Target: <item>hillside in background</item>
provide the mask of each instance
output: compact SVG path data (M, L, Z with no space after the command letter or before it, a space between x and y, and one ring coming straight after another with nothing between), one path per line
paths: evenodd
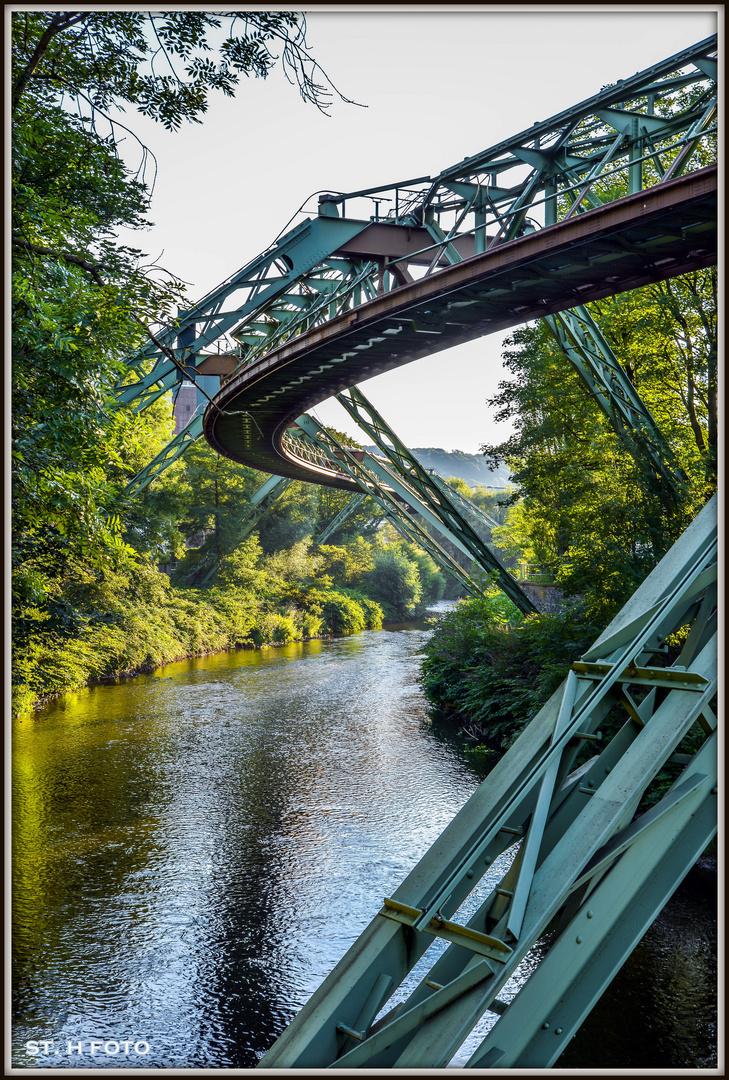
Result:
M497 490L504 488L509 482L509 470L501 465L495 470L489 468L483 456L457 451L448 452L440 448L411 448L411 453L425 468L434 470L443 477L459 477L472 487L480 486ZM375 454L380 453L375 446L364 446L365 451Z

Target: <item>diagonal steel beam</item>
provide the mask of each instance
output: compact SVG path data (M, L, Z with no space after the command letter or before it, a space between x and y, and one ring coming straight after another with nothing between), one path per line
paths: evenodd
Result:
M414 868L297 1017L260 1062L260 1068L443 1069L486 1011L503 1014L503 1022L469 1061L470 1067L491 1067L503 1061L544 1068L608 982L716 827L715 736L711 704L717 689L716 634L706 637L701 605L716 606L716 504L711 501L588 652L600 655L609 670L597 686L577 669L531 722L422 860ZM563 961L548 964L532 990L508 1005L496 996L532 946L549 927L556 928ZM518 939L508 932L514 894L529 842L523 842L506 874L490 869L496 857L537 822L539 837ZM640 660L656 671L656 690L626 709L624 723L612 740L596 743L598 725L625 697L620 677ZM704 741L659 807L634 817L641 799L691 728L704 734ZM702 645L686 674L665 664L662 640L685 623L688 601ZM393 992L424 954L433 935L443 937L448 945L413 991ZM480 881L491 889L464 925L454 915ZM540 790L557 763L556 776L546 816L538 809ZM580 746L600 746L600 751L575 770ZM487 956L491 970L477 968ZM371 1022L373 994L378 1006Z
M418 511L475 562L524 614L533 613L536 609L519 585L473 529L443 486L435 482L433 477L417 460L358 387L351 387L349 391L338 394L337 399L352 418L374 441L404 484L404 490L398 491L403 498L416 497L418 506L425 507ZM383 467L378 464L375 469Z
M594 319L583 306L543 317L545 323L586 387L608 419L614 430L641 468L657 481L671 501L676 502L686 490L688 479L676 461L674 454Z
M477 520L482 525L489 530L500 527L499 523L471 500L462 495L454 486L436 473L428 470L428 472L437 488L447 494L454 503Z
M439 566L457 580L470 595L483 595L482 586L448 554L405 508L407 504L417 513L428 511L410 492L399 486L396 477L371 455L363 454L361 461L310 415L302 415L296 420L299 430L293 442L296 446L295 453L313 453L317 462L348 476L366 493L378 501L394 525L411 541L423 547Z
M366 493L363 492L351 497L342 509L331 522L327 525L318 538L316 542L319 544L325 544L328 539L337 532L347 519L351 516L367 497Z

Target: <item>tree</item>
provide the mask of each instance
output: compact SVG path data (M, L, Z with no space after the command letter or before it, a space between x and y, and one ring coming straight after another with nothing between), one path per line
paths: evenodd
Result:
M413 561L398 547L392 545L375 551L373 569L364 576L364 587L368 595L375 599L381 606L387 618L404 619L412 616L416 613L422 594L422 586L417 564Z
M175 582L185 585L193 585L212 568L216 574L224 558L236 549L240 542L240 527L250 502L251 497L260 485L261 475L254 470L217 454L210 446L200 441L188 449L173 480L176 488L175 499L179 507L177 527L188 548L174 573Z
M117 403L115 387L126 380L126 361L147 338L147 327L171 320L183 297L182 285L175 278L149 263L141 251L117 242L118 229L144 227L151 193L144 181L145 147L138 175L130 175L117 153L117 139L128 132L121 111L131 106L175 131L183 121L200 121L212 91L233 95L243 74L265 76L278 61L305 98L324 110L332 91L318 82L319 68L306 47L303 17L290 12L55 12L32 10L12 13L11 56L12 108L12 392L13 590L16 655L40 632L76 633L78 620L64 591L76 581L133 571L135 557L156 557L174 538L169 515L158 501L156 524L144 530L138 510L129 511L120 496L128 477L130 432L155 441L153 417L137 424Z
M514 379L500 384L499 394L489 403L498 407L498 417L513 420L514 434L502 444L482 448L490 462L507 462L516 488L511 502L524 501L495 538L513 549L521 544L525 556L558 566L558 581L566 592L589 598L591 614L606 618L628 597L715 489L716 388L715 273L705 270L591 305L591 311L632 382L654 416L690 483L675 509L657 499L651 476L622 444L542 323L521 328L511 335L505 361Z

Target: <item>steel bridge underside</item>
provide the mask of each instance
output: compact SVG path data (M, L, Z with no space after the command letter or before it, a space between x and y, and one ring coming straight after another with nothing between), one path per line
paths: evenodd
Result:
M204 419L204 436L219 453L252 467L286 477L352 490L358 486L344 474L299 460L283 445L284 432L308 409L361 381L449 347L544 316L714 264L717 257L717 171L715 165L629 196L506 243L386 293L271 352L233 377L207 408ZM378 247L367 256L384 259L399 256L403 243L407 244L407 226L366 229L356 239L359 246Z

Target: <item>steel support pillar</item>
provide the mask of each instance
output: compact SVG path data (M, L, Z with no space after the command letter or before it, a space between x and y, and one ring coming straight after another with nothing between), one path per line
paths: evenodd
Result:
M358 461L338 440L311 416L305 414L297 418L296 422L300 430L295 440L299 448L307 446L320 461L350 476L366 494L371 496L382 506L390 520L398 523L399 531L405 534L407 539L421 546L441 568L459 581L470 595L483 595L483 588L468 572L461 567L415 519L405 508L407 504L417 513L426 510L409 491L404 499L405 489L383 465L370 455L365 454L363 462Z
M499 1018L469 1062L469 1067L549 1067L716 829L717 558L716 501L712 499L584 656L439 838L403 882L259 1064L262 1069L444 1069L485 1013ZM549 932L553 943L511 1003L497 996L534 944ZM398 988L435 938L447 945L412 990ZM649 810L643 802L664 765L677 773L671 789ZM679 657L668 665L663 643L680 628L689 628ZM609 741L600 730L608 715L623 717ZM509 867L493 862L512 845L515 851ZM480 884L465 922L457 913ZM690 731L695 751L683 741Z
M202 435L203 415L197 415L188 423L186 427L173 438L154 459L137 474L127 486L124 491L124 495L128 497L134 497L147 487L150 483L185 453L189 446Z
M675 503L688 482L654 419L640 397L595 321L584 307L579 307L543 318L545 323L592 396L597 402L616 433L642 469L653 477Z
M475 562L524 614L534 613L536 609L520 587L463 516L444 486L435 482L433 477L414 457L358 387L352 387L348 392L338 394L337 399L349 414L375 442L390 464L387 482L429 522ZM375 459L369 465L373 470L382 472L384 466ZM410 500L417 499L417 505Z
M328 539L337 532L337 531L366 498L365 492L352 496L345 506L325 528L315 543L321 544L325 544Z

